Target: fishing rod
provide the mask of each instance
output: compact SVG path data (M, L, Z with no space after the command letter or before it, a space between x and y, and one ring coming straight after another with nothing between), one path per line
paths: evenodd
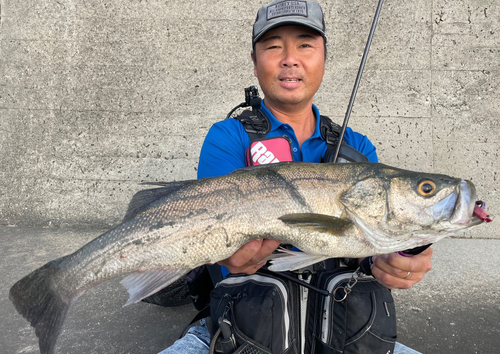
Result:
M361 62L351 96L342 127L339 138L336 148L333 161L337 162L338 157L340 149L345 133L349 120L354 102L358 89L371 45L382 7L384 0L379 0L375 15L372 23L370 31Z
M346 113L339 138L336 148L333 161L337 162L340 149L342 143L352 110L361 79L368 56L368 55L377 25L384 0L379 0L370 31L363 55L357 75ZM407 250L398 252L401 256L410 257L419 254L428 248L431 244L422 246ZM360 265L360 269L367 275L371 275L372 256L363 260Z

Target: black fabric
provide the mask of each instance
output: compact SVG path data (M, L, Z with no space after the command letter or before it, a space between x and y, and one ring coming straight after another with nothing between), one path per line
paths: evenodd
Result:
M315 315L311 317L312 331L313 335L309 339L307 343L307 352L312 353L331 354L335 353L352 354L383 354L392 353L397 339L396 316L394 302L390 290L382 286L373 277L364 277L359 279L343 301L338 302L330 300L329 306L325 308L325 297L313 295L309 303L309 309ZM328 288L330 284L333 289L339 289L335 294L337 299L343 298L345 294L344 288L349 281L352 271L338 270L324 272L318 276L318 286L322 288ZM326 334L326 338L322 336L323 332L322 320L325 312L329 312L328 330ZM334 284L331 283L335 277L345 272L349 278L338 281Z
M147 297L142 300L144 302L153 304L165 307L173 307L185 305L191 302L191 299L187 290L185 282L185 278L183 277L156 293Z
M334 161L336 145L329 145L325 154L324 158L322 162L330 163L331 162L369 162L368 158L364 155L347 144L343 143L340 148L337 161Z
M178 280L156 293L141 301L165 307L173 307L185 305L192 302L196 309L200 311L206 307L210 300L210 292L218 281L222 280L222 276L219 265L204 265L194 269L184 277ZM212 276L215 282L212 281Z
M210 299L210 292L214 289L214 285L218 280L219 276L214 275L215 283L212 280L209 269L208 270L209 265L204 265L199 267L192 270L186 277L186 282L187 288L196 309L200 311L209 303Z
M327 116L320 116L320 131L328 146L322 162L328 163L339 162L368 162L368 159L365 155L346 144L344 140L343 140L340 148L338 157L339 161L335 161L335 154L340 138L342 127L334 122Z
M266 137L271 128L270 122L266 115L259 109L254 109L252 110L245 110L239 115L233 118L238 120L243 126L249 137L252 143ZM335 123L327 116L320 115L320 132L327 145L327 150L322 162L334 162L335 152L339 141L342 128L341 126ZM348 145L347 145L343 139L342 142L338 157L342 162L368 162L366 156Z
M256 276L238 275L230 275L227 279L239 279L237 284L226 281L221 282L212 292L210 306L211 319L214 324L211 335L216 334L212 341L213 353L225 354L236 353L299 353L301 346L300 321L300 280L291 281L280 273L273 273L269 271L259 271ZM331 296L326 296L317 291L309 291L307 313L305 353L383 354L392 353L395 345L396 337L396 317L393 299L390 291L381 285L373 277L362 277L356 283L343 301L335 302ZM324 270L320 268L312 272L310 285L322 289L339 289L334 295L341 300L345 293L343 289L351 277L354 270L344 267L333 270ZM328 329L324 338L322 334L324 315L328 315ZM225 327L225 337L218 330L222 320ZM288 325L284 313L284 303L287 303ZM284 346L284 338L289 338L289 346ZM282 288L275 285L277 279ZM289 276L295 273L286 272ZM343 279L335 278L340 275Z
M245 110L239 115L233 118L238 120L243 126L249 137L252 142L260 139L265 137L269 132L271 128L271 124L269 120L265 114L259 109L252 110Z
M221 266L218 264L208 264L210 265L205 265L212 280L213 285L215 288L215 285L219 282L223 280L222 272L221 270Z
M231 336L226 338L220 334L212 340L220 342L214 345L214 353L298 353L297 339L298 331L296 318L297 314L297 309L293 299L297 297L298 286L288 281L275 276L266 275L259 272L255 275L230 275L212 291L210 304L212 320L215 326L213 330L218 330L221 321L226 323L226 332L230 330ZM236 342L236 349L232 352L225 342ZM239 281L238 285L230 284L233 280ZM283 316L288 312L288 317Z

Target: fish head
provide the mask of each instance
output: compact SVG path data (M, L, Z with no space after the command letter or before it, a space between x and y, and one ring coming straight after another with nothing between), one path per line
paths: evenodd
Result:
M347 217L360 228L370 242L378 249L389 252L396 250L402 250L435 242L444 237L460 233L483 222L474 215L474 210L476 198L476 191L472 182L444 175L415 172L384 167L377 173L373 173L360 180L340 197Z

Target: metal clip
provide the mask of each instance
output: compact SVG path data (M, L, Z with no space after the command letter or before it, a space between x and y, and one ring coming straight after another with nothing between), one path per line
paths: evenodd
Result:
M358 279L362 273L360 273L360 269L358 266L358 269L354 272L353 273L346 286L340 286L334 289L334 290L331 295L334 301L337 302L341 302L345 300L352 290L353 287L357 284L358 280ZM341 299L337 299L336 295L337 291L341 290L341 288L344 292L344 294Z

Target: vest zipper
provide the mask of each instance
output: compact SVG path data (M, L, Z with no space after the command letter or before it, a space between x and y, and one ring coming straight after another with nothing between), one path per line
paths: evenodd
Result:
M306 340L305 335L307 323L307 307L308 301L309 289L303 286L300 286L300 327L300 353L303 354L305 353L305 346ZM312 278L308 273L305 278L303 274L299 274L299 279L309 284Z

